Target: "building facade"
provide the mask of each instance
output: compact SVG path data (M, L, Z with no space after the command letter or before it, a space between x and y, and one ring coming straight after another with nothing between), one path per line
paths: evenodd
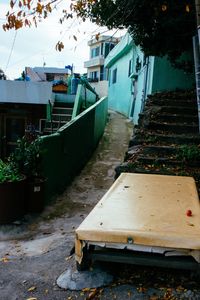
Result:
M152 56L146 57L139 47L134 44L131 36L127 33L121 40L117 46L109 53L105 61L105 66L108 70L109 83L108 86L108 98L109 108L117 111L132 119L135 124L137 124L139 115L143 110L146 99L148 95L157 92L166 91L170 91L178 89L189 89L195 86L194 74L187 74L182 70L174 68L165 57L161 58Z
M92 39L87 43L90 48L90 55L89 60L84 63L84 67L87 68L87 78L91 85L99 95L101 97L106 96L108 91L107 71L104 65L105 58L107 57L109 53L115 46L118 42L119 41L116 37L106 36L103 35Z
M46 118L48 104L51 99L52 95L52 87L51 83L47 82L32 82L22 81L0 80L0 157L3 158L7 157L15 148L17 140L23 137L26 131L39 132L40 120Z
M26 79L33 81L62 81L66 82L68 78L71 74L71 70L70 72L68 67L64 68L48 67L36 67L32 68L30 67L26 67L25 70L25 75Z

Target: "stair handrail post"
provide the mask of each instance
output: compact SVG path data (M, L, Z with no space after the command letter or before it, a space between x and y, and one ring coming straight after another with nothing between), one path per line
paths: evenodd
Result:
M49 100L50 111L50 115L51 129L51 133L53 133L53 122L52 118L53 106L51 101Z

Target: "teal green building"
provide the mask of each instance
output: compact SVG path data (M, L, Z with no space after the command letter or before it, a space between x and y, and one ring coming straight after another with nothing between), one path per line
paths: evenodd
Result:
M137 124L139 113L142 112L147 96L156 92L167 91L172 91L178 89L189 89L195 87L195 78L194 74L186 74L182 70L174 68L165 57L161 58L152 56L146 57L139 47L135 45L129 33L127 33L108 55L105 61L105 66L108 70L109 77L108 90L108 98L109 108L119 112L133 120L134 124Z

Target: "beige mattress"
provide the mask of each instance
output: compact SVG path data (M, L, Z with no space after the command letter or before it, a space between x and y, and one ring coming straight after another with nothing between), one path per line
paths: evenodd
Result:
M127 244L180 249L196 250L200 250L200 211L199 200L194 179L190 177L144 174L122 173L119 177L78 228L76 231L76 240L99 244ZM187 215L187 210L191 210L192 216ZM77 255L79 255L80 249L76 249Z

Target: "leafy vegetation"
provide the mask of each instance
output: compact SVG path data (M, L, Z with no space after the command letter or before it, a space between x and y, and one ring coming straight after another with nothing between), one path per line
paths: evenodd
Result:
M192 48L191 37L194 35L196 27L195 14L195 1L191 0L187 1L172 1L168 0L164 1L155 0L151 1L143 0L128 0L130 1L119 0L113 1L105 0L99 1L79 1L74 7L78 15L84 18L88 18L93 22L95 22L101 25L105 25L109 28L128 28L133 37L135 43L140 46L146 55L154 55L161 56L166 55L173 61L181 55L185 51Z
M24 137L18 140L17 142L17 146L15 150L11 155L11 159L16 168L20 173L24 174L28 178L41 177L42 172L41 159L42 152L41 147L41 140L39 139L32 140L30 141L25 135Z
M177 154L177 158L183 161L183 162L194 161L200 160L200 149L199 145L181 145L178 150Z
M42 156L41 143L40 139L30 140L25 136L17 141L17 146L15 150L8 158L6 162L0 160L0 182L13 181L17 181L21 179L25 176L29 179L38 177L42 177L41 154Z
M13 161L2 162L4 161L0 160L0 183L11 182L19 181L20 180L24 178L24 177L15 166L12 162Z

